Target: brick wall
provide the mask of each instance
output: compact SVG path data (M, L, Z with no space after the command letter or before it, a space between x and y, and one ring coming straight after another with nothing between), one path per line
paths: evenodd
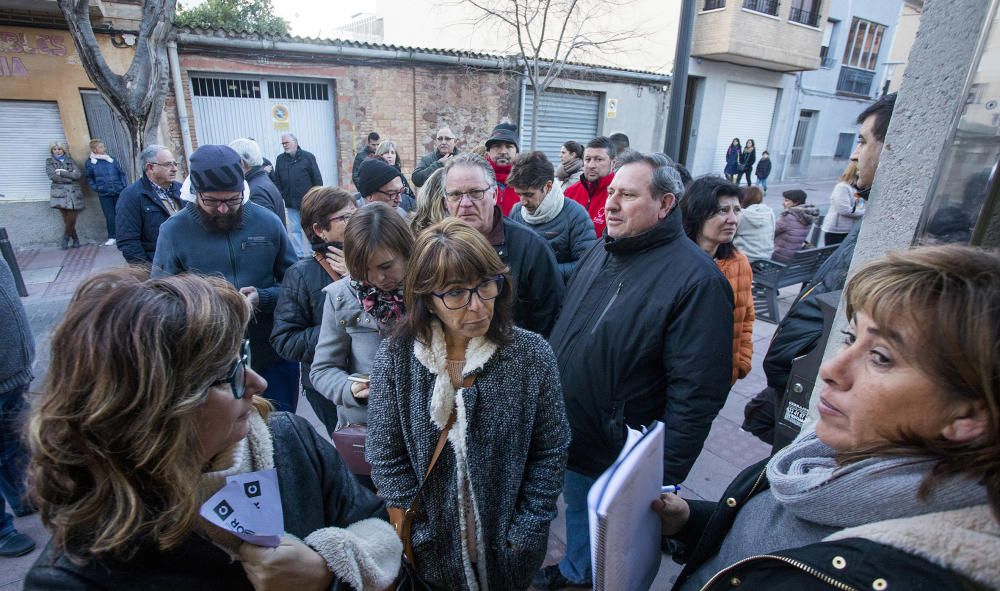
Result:
M459 147L463 150L482 144L496 123L506 119L517 122L518 118L520 84L518 75L495 71L474 69L458 65L429 65L406 63L367 63L338 61L334 58L317 58L302 62L289 59L246 57L242 55L203 55L193 49L181 48L181 68L193 145L198 146L187 71L268 76L315 78L332 80L334 85L337 132L338 168L342 186L348 186L354 154L370 131L377 131L382 138L394 141L405 172L409 174L415 165L433 146L433 136L439 127L448 124L459 137ZM182 142L172 87L165 108L170 140L180 152Z

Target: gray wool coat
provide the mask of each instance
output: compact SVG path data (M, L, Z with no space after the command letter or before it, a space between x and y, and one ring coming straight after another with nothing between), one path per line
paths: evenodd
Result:
M416 567L420 575L437 588L478 590L464 539L468 531L461 513L471 506L476 513L478 561L478 578L489 590L526 589L545 556L550 522L556 515L556 500L562 489L570 434L556 360L548 343L535 333L515 328L511 344L498 347L482 338L473 339L468 348L464 375L477 374L473 387L454 390L443 364L447 349L438 323L430 346L406 339L390 338L381 345L373 366L366 456L372 466L372 478L389 507L408 508L425 474L443 426L454 407L458 417L449 434L449 440L423 490L412 531ZM471 499L458 486L460 473L468 476Z
M352 382L347 377L353 373L370 373L373 361L383 337L378 331L376 320L362 308L355 292L350 285L350 277L345 277L323 288L326 296L320 331L309 375L309 379L315 389L337 406L338 428L351 424L367 424L368 406L365 402L354 397L351 391Z
M50 207L55 208L73 210L80 210L85 208L82 188L79 181L82 175L80 168L71 157L67 155L64 161L60 162L50 156L46 161L46 174L51 179L50 196Z

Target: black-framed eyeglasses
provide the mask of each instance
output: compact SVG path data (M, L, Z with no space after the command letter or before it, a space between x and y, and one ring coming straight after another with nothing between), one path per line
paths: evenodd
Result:
M245 393L246 381L246 369L250 366L251 358L250 342L249 339L244 339L240 352L240 356L226 376L212 383L213 386L227 384L231 386L233 397L237 400L242 399Z
M483 301L493 300L499 296L503 287L504 279L504 275L499 275L493 278L487 279L474 288L456 288L442 292L432 292L433 295L441 299L443 304L447 309L454 310L465 308L471 303L473 292Z
M452 203L457 203L461 202L463 198L467 196L472 201L480 201L484 199L485 195L492 187L488 187L483 189L474 189L466 191L454 191L446 193L445 196L448 201Z
M198 193L198 196L205 206L215 208L225 205L230 208L234 208L240 205L243 200L243 195L242 192L240 194L229 199L222 199L224 200L207 198L202 193Z
M443 136L440 136L436 137L436 140L442 142L455 140L457 138L453 137Z
M179 164L175 161L170 161L168 162L152 162L151 164L157 166L161 166L167 168L177 168Z
M405 188L394 191L390 191L388 192L386 191L377 190L374 192L384 195L390 199L393 200L401 199L401 197L405 192Z
M351 218L355 212L353 209L350 213L332 217L327 220L326 228L327 226L328 228L330 224L334 222L343 222L346 224Z

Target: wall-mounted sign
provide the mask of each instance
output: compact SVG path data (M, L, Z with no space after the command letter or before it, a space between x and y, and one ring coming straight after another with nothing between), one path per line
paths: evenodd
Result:
M289 127L289 117L290 115L288 107L282 104L277 104L273 106L271 111L274 129L279 130L287 130Z
M618 98L609 98L607 101L606 119L612 119L616 118L617 114L618 106Z

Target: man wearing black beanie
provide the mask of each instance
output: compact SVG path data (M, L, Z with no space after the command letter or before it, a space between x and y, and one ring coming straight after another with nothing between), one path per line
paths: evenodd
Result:
M246 296L255 313L246 333L250 341L252 368L267 380L268 386L263 395L274 402L277 410L295 412L298 396L298 365L279 357L269 342L275 305L286 269L296 262L294 248L280 219L271 211L250 201L245 191L244 175L238 153L226 145L202 145L190 157L190 181L196 200L161 225L152 267L152 277L159 277L189 272L222 276Z
M404 186L401 180L399 170L390 165L380 158L365 160L361 165L358 174L358 180L356 184L359 191L360 199L358 203L359 207L375 202L387 203L405 218L407 213L399 206L404 192Z

